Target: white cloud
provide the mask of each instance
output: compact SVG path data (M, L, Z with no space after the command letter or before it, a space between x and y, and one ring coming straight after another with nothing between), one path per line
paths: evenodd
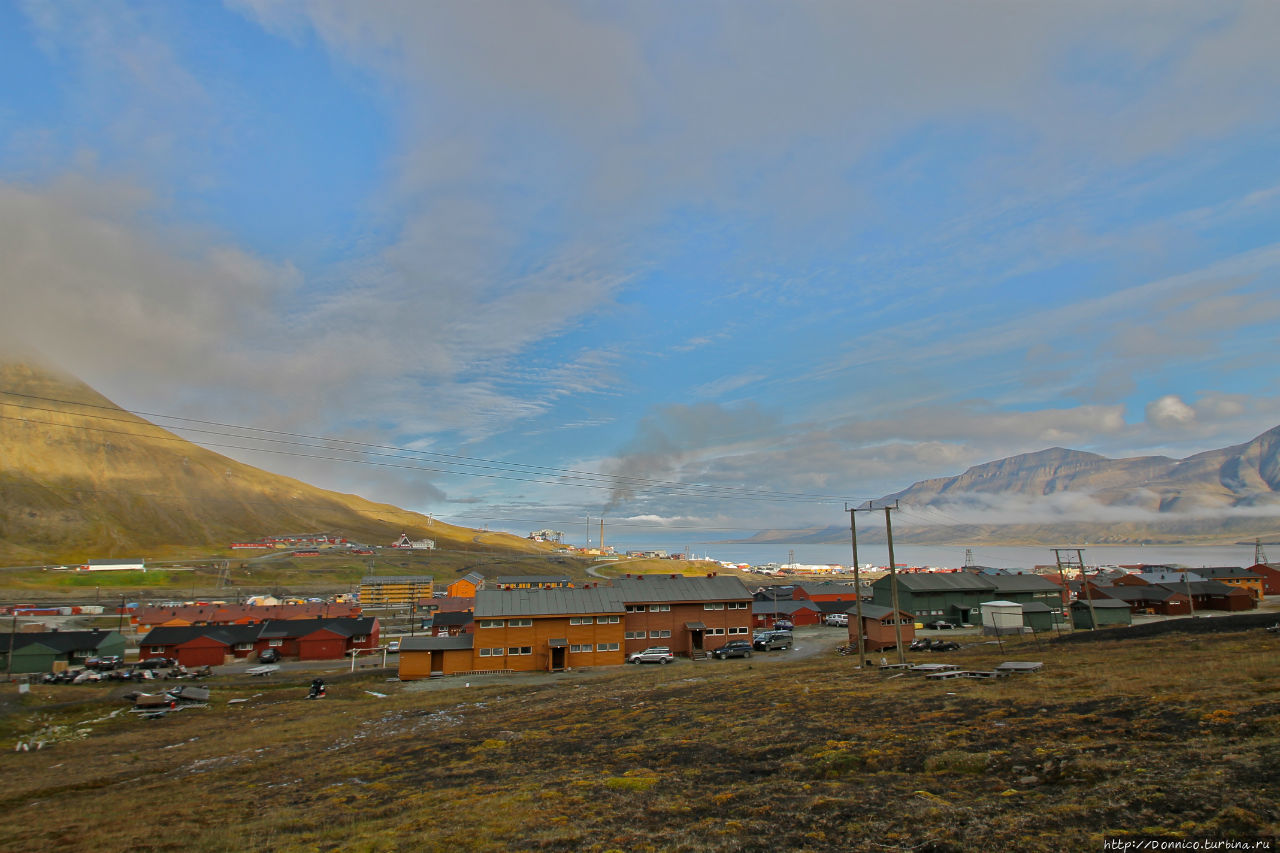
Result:
M1146 408L1146 420L1154 426L1165 429L1170 428L1181 428L1192 424L1196 418L1195 410L1182 401L1177 395L1166 395L1149 403Z

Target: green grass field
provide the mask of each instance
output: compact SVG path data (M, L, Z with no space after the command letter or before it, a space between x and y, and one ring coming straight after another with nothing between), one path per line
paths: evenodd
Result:
M1007 649L978 645L938 660L985 668L1003 659L1044 660L1044 672L994 681L950 680L936 683L853 670L851 659L834 655L764 664L757 659L577 673L532 682L496 679L403 684L372 674L335 682L324 701L303 700L308 674L290 683L215 682L212 706L146 722L129 714L99 686L38 688L20 701L8 687L0 730L7 771L0 779L0 823L8 850L627 850L1100 850L1104 836L1131 834L1172 838L1276 836L1280 820L1280 637L1255 632ZM52 742L40 751L14 753L13 743L39 737Z

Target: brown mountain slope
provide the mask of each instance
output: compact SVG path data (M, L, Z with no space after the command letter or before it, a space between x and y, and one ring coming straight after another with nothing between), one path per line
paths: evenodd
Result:
M442 543L471 544L478 531L448 525L396 507L322 489L246 465L198 446L122 409L74 378L25 363L0 363L0 559L7 563L141 555L143 549L173 545L224 548L229 542L273 534L330 531L360 541L389 544L403 531ZM533 544L514 536L498 544L488 533L487 544L529 550Z

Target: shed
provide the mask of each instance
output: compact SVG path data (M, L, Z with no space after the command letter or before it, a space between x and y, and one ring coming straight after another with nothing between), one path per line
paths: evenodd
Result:
M424 679L434 675L446 675L473 670L472 655L474 634L466 634L453 637L410 637L402 640L398 660L398 674L401 681Z
M1023 629L1023 604L1004 600L994 600L980 603L981 618L984 634L1021 634Z
M1035 632L1046 631L1052 631L1055 623L1053 608L1040 602L1026 602L1022 606L1023 625Z
M1093 612L1097 620L1097 627L1120 626L1132 625L1132 613L1128 602L1107 598L1099 598L1092 601ZM1078 630L1086 630L1094 627L1091 617L1089 602L1085 600L1076 600L1070 607L1072 626Z

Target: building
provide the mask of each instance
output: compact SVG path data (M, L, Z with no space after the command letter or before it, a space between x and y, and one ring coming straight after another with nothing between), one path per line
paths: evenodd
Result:
M1094 586L1090 583L1089 587L1094 605L1100 600L1108 598L1121 601L1127 604L1133 614L1142 614L1172 616L1183 616L1191 614L1191 600L1182 592L1172 590L1167 587L1158 585L1136 586ZM1082 593L1076 601L1088 605L1090 597Z
M857 588L851 583L823 582L797 582L792 587L792 596L794 600L807 600L820 603L829 602L847 602L856 603L859 597Z
M416 604L421 599L434 597L434 578L427 576L371 576L361 579L359 597L361 605L366 607Z
M1092 603L1092 618L1089 602L1084 599L1075 600L1069 608L1072 625L1077 630L1087 630L1094 627L1093 617L1097 617L1096 627L1101 628L1117 626L1127 626L1132 624L1132 612L1128 603L1117 599L1102 597L1097 597Z
M1063 618L1063 588L1045 577L1034 574L981 574L970 572L933 573L898 573L898 608L914 614L918 621L946 620L960 624L981 624L981 602L996 599L1020 603L1038 602L1047 606L1056 618ZM885 575L872 584L872 602L885 608L892 606L891 575Z
M354 649L371 650L379 646L380 625L375 617L315 619L272 620L252 625L198 626L173 626L153 629L139 641L140 658L164 656L174 658L186 667L220 665L234 659L245 658L271 648L282 656L305 660L340 660Z
M573 584L569 576L556 576L529 575L525 576L504 576L496 578L493 582L494 588L502 590L523 589L564 589L573 588Z
M612 587L593 585L580 589L542 589L482 590L477 593L474 626L474 651L471 669L475 671L557 671L572 667L622 664L625 660L623 617L626 611L620 592Z
M1203 580L1215 580L1228 585L1248 590L1253 597L1261 602L1265 596L1265 589L1262 576L1242 567L1203 567L1192 570Z
M437 611L428 618L423 620L423 629L433 636L458 636L465 633L469 633L473 630L474 616L471 611Z
M642 650L651 645L668 646L677 655L699 656L718 648L733 639L750 639L752 632L752 594L738 577L710 573L706 576L660 575L630 575L613 580L612 587L622 596L626 614L625 644L628 653Z
M90 560L85 564L79 566L79 570L84 571L145 571L145 561L140 559L131 559L129 560Z
M362 614L359 604L311 602L299 604L227 605L185 605L169 607L143 606L132 609L129 619L132 625L144 632L159 627L179 627L197 625L250 625L272 620L357 617Z
M880 651L889 648L896 648L899 627L904 649L915 637L915 617L909 612L901 609L895 612L892 608L879 606L874 604L862 604L863 641L867 652ZM857 616L856 607L852 607L848 610L849 618L849 644L857 649Z
M58 664L69 666L82 665L88 657L108 655L124 656L126 644L123 635L114 631L55 631L26 631L13 634L0 634L0 667L12 673L37 673L53 671ZM12 647L12 661L9 655Z
M446 593L447 597L466 598L474 598L478 590L483 589L485 585L485 578L481 573L472 571L447 586Z
M821 604L805 600L783 600L761 599L757 597L752 601L752 628L772 628L779 622L789 622L793 626L806 626L819 624L826 613L827 604ZM839 607L839 612L844 612L844 607Z
M1262 581L1264 595L1280 595L1280 566L1266 563L1260 563L1249 567L1248 571L1258 576Z
M402 638L398 660L398 674L401 681L417 680L430 677L470 672L472 667L474 635L466 634L457 636L431 636Z

